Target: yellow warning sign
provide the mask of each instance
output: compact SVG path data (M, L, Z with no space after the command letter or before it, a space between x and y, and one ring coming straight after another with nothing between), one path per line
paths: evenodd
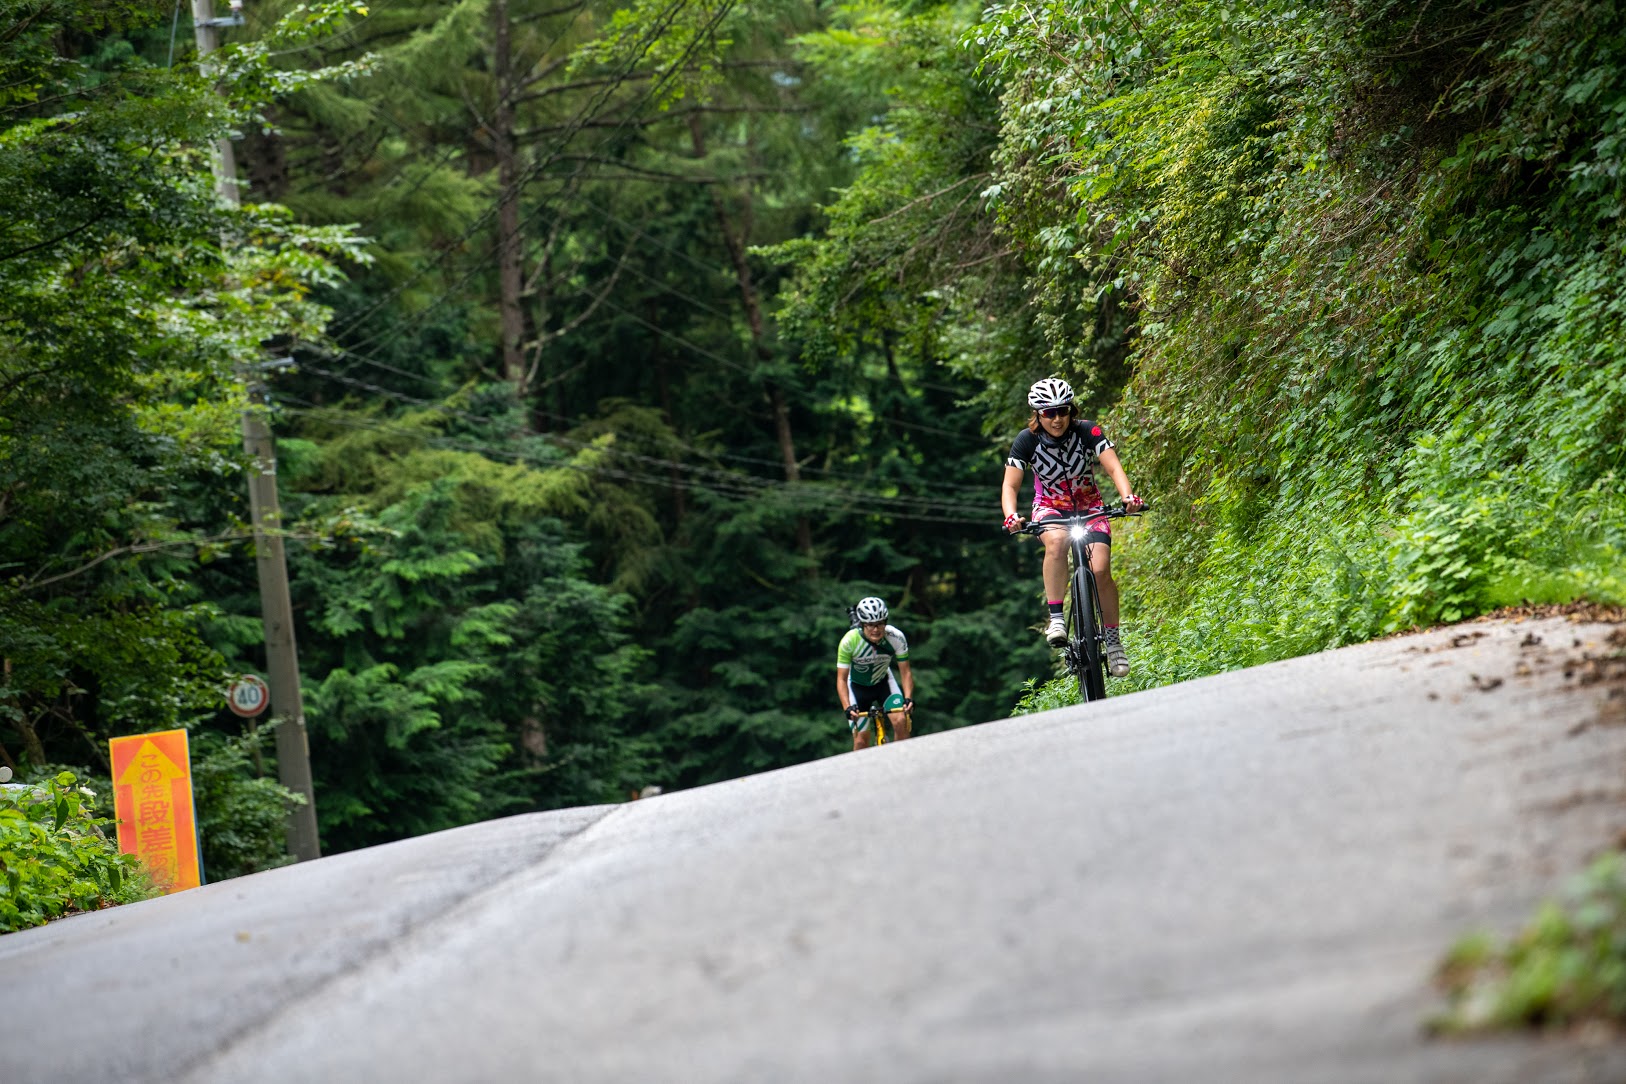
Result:
M169 893L200 885L200 872L186 730L172 730L111 739L112 774L120 851L139 856L157 885Z

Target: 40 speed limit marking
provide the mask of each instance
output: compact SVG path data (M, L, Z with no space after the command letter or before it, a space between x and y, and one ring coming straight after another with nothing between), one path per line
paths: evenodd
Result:
M242 717L251 718L264 712L269 704L269 688L263 680L253 675L242 675L229 688L227 697L230 710Z

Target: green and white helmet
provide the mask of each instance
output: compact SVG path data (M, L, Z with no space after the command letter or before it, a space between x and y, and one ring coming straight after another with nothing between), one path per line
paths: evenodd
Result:
M853 610L855 618L862 623L882 622L888 619L889 612L885 603L880 597L870 596L859 600Z

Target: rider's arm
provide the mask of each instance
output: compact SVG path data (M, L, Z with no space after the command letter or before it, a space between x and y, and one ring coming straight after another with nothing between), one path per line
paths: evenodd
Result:
M908 699L913 700L913 682L911 664L907 661L898 661L899 682L904 696Z
M1007 464L1002 485L1001 496L1002 515L1007 519L1017 511L1017 493L1025 473L1023 468Z
M848 681L851 667L837 666L836 671L836 685L838 697L844 712L850 708Z
M1128 498L1133 492L1115 449L1108 448L1101 451L1097 457L1101 465L1113 482L1116 488L1120 498Z

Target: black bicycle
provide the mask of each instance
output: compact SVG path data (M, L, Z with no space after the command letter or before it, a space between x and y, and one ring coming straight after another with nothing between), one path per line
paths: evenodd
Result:
M1066 672L1077 678L1080 698L1087 702L1105 699L1104 631L1095 579L1090 564L1091 543L1086 542L1090 522L1104 518L1113 519L1139 515L1146 507L1131 513L1121 503L1090 513L1054 517L1027 523L1016 533L1038 535L1044 531L1064 529L1068 531L1072 565L1068 638L1062 650Z

